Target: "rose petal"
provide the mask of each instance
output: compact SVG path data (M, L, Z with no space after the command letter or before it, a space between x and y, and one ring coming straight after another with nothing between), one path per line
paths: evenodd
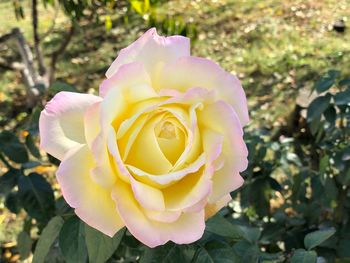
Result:
M220 101L206 106L202 111L198 112L198 119L203 128L202 130L207 129L222 134L224 138L222 152L222 156L225 162L223 166L220 170L216 171L212 179L213 181L213 191L209 201L214 203L224 195L236 189L242 185L243 181L242 177L239 174L240 171L244 171L248 164L247 156L248 154L247 148L243 139L243 132L238 118L235 112L230 105L222 101Z
M75 209L76 214L86 223L107 235L112 236L125 225L116 210L115 203L111 197L111 192L94 183L91 179L90 174L90 170L94 165L93 158L87 146L88 145L81 145L71 150L66 154L57 171L57 178L62 190L63 195L68 204Z
M223 100L230 104L236 112L240 120L242 125L246 125L249 121L246 97L243 89L238 79L231 74L225 71L217 64L207 59L189 56L185 57L182 57L171 63L164 66L154 87L156 90L167 89L173 89L183 92L193 87L198 87L216 91L216 98Z
M161 113L160 115L154 117L147 122L144 126L140 132L143 136L138 136L131 147L130 151L125 163L135 167L148 173L157 175L167 173L172 168L172 164L168 160L160 148L155 134L155 127L160 121L163 117Z
M155 28L151 28L137 40L126 48L122 49L119 54L106 73L107 78L109 78L119 70L122 65L136 61L141 62L145 66L146 70L150 75L153 80L163 65L172 61L181 56L190 56L190 41L187 37L180 36L162 37L158 35Z
M101 98L93 95L68 92L60 92L54 96L54 98L46 104L45 108L41 113L39 121L40 139L40 147L56 158L62 160L66 152L80 144L86 143L84 128L84 114L88 107L95 103L101 101Z
M86 142L89 146L91 148L93 142L96 138L100 132L100 102L99 102L92 104L86 111L84 117L85 138Z
M203 235L205 226L204 219L204 211L196 213L185 213L180 216L178 220L170 224L150 220L139 207L128 184L121 181L113 190L112 195L116 201L118 210L121 216L125 222L128 229L136 238L146 245L152 248L159 245L163 245L170 240L178 244L186 244L191 243L199 239Z
M187 167L180 170L163 174L156 175L148 173L134 166L130 165L126 165L126 166L137 179L148 184L155 185L160 188L162 188L166 187L175 182L180 180L188 174L193 173L199 170L205 163L205 154L203 154L198 157L198 159L191 164L187 166Z
M177 220L178 220L182 213L181 211L155 211L144 209L143 210L144 214L151 220L157 221L165 223L171 223L176 221ZM198 212L197 210L196 212Z
M104 81L101 86L101 93L104 94L104 99L101 104L101 126L102 130L113 122L115 125L119 126L121 122L125 120L133 104L152 98L158 97L158 95L150 85L150 80L142 64L136 62L128 64L122 66L120 73L117 73L110 78Z
M212 216L216 214L219 210L227 205L232 199L230 195L229 194L224 196L215 203L213 204L208 203L205 208L205 216L206 220L210 218Z

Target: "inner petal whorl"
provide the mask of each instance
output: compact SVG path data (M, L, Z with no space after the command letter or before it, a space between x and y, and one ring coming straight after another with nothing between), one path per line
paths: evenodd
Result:
M155 128L155 133L157 140L159 146L163 153L169 161L174 165L183 152L185 148L186 144L186 137L180 123L176 119L169 117L171 118L166 118L162 121L157 124Z

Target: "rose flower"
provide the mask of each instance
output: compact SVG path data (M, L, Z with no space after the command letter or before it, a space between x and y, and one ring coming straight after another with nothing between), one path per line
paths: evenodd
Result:
M205 220L214 214L231 200L230 193L242 185L243 180L239 173L247 168L247 149L243 139L243 126L249 121L246 97L238 79L210 60L191 56L189 39L181 36L159 37L154 29L150 29L136 41L121 51L106 73L107 79L100 85L99 96L78 93L60 92L47 104L40 117L40 127L41 147L61 162L57 172L57 178L65 199L81 220L107 235L112 236L124 225L140 241L150 247L161 245L170 240L178 244L191 243L201 238L205 228Z

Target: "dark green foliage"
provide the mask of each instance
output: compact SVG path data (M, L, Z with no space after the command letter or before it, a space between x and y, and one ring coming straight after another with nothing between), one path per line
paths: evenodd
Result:
M45 179L42 175L36 173L32 173L27 176L20 176L18 183L18 195L20 200L23 207L30 216L41 222L46 224L53 215L54 213L54 197L53 192L51 186Z
M27 151L25 147L18 139L15 134L12 133L8 131L4 131L0 133L0 154L2 153L8 157L11 160L17 163L24 163L28 161L28 156Z
M77 217L74 216L65 221L60 232L59 237L59 245L62 253L64 257L68 263L86 263L88 255L87 252L87 248L85 242L85 227L84 223L80 221Z
M57 217L53 217L43 230L41 234L35 249L33 257L33 263L41 263L45 262L45 259L52 245L56 240L63 225L64 221L60 216L55 216Z
M85 224L85 230L86 244L88 253L89 261L91 262L102 263L107 261L113 254L118 247L123 237L125 232L124 228L117 232L113 238L107 236L95 229Z

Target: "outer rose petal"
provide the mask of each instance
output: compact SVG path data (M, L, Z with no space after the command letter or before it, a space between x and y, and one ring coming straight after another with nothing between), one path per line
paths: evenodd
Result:
M174 62L164 66L158 78L155 82L155 90L168 89L174 89L183 92L193 87L198 87L216 91L216 97L227 102L233 107L237 114L242 125L243 126L249 122L247 103L245 93L238 79L231 74L225 71L217 64L209 60L202 58L189 56L187 57L181 57Z
M89 106L97 102L101 101L101 98L93 95L68 92L60 92L54 96L54 98L46 104L45 108L41 113L39 123L40 136L41 140L40 143L42 148L50 154L59 159L62 160L66 152L80 144L86 143L84 128L84 113Z
M123 66L120 71L114 75L109 79L105 80L101 85L100 92L105 96L101 104L101 123L100 123L102 131L106 131L105 127L109 125L113 122L116 124L120 124L126 118L125 114L130 110L130 105L152 98L158 97L158 95L151 86L150 79L144 67L141 63L135 62Z
M238 188L243 184L243 179L238 173L246 169L248 162L247 158L248 152L243 139L243 131L237 116L235 112L230 105L222 101L220 101L206 106L202 111L198 112L198 119L204 130L205 129L209 129L224 136L224 139L221 158L222 156L224 159L224 164L222 168L216 171L212 179L213 181L213 191L209 201L210 203L214 203L220 199L224 195Z
M117 208L129 231L139 240L146 245L153 248L153 247L164 244L170 240L178 244L186 244L191 243L199 239L203 234L205 226L204 219L204 210L197 213L185 213L180 216L179 219L172 223L164 223L151 220L145 215L135 199L129 185L121 181L119 181L113 190L112 195L117 204Z
M86 142L89 146L91 148L93 142L96 138L100 132L100 127L99 123L100 117L100 107L101 103L97 102L89 107L86 111L84 116L84 120L85 136Z
M222 208L228 204L232 199L230 195L231 194L228 194L223 197L215 203L213 204L209 204L209 202L205 208L205 218L207 219L214 215Z
M76 214L86 223L107 235L112 237L124 224L115 208L115 203L111 197L111 192L94 183L91 179L90 174L90 170L94 165L93 158L87 146L88 145L81 145L69 151L65 156L57 171L57 178L62 190L63 195L68 204L75 209Z
M187 37L180 36L162 37L158 35L155 28L151 28L137 40L126 48L122 49L119 54L106 73L107 78L109 78L118 71L121 66L128 63L136 61L142 62L147 71L150 75L152 79L157 75L159 70L163 65L172 61L181 56L190 56L190 41Z

